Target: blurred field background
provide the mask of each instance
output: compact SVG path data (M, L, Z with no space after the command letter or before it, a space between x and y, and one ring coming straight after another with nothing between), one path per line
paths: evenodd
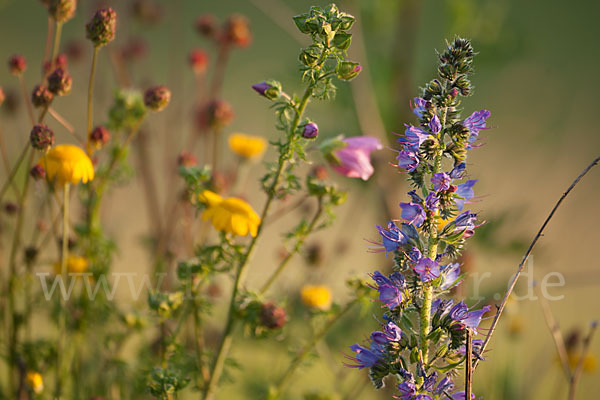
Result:
M490 225L469 244L468 265L477 274L492 273L482 286L489 294L502 293L529 243L558 197L600 150L600 137L596 123L600 82L597 77L600 4L589 1L574 4L560 1L474 0L430 1L352 0L336 4L357 17L352 57L364 65L363 73L351 85L340 85L336 102L312 105L308 112L319 124L321 135L381 135L403 131L403 123L413 123L408 104L420 86L434 76L435 51L456 34L472 39L479 56L475 60L475 93L465 104L465 115L485 107L493 113L489 123L496 128L485 132L485 146L470 154L470 174L479 181L475 190L481 201L473 206ZM235 12L250 18L253 38L250 48L233 52L225 80L223 97L233 105L236 118L225 133L244 132L274 138L273 115L267 104L249 86L270 77L282 81L288 90L299 88L297 55L301 47L294 37L290 16L330 2L299 0L262 0L215 2L190 0L159 1L163 14L156 24L146 25L130 20L119 24L113 51L137 37L145 42L145 54L134 62L130 72L137 88L161 83L170 86L174 96L169 108L146 125L157 173L175 158L165 160L164 148L172 150L172 157L185 148L183 137L193 130L194 77L187 64L187 52L196 46L211 52L211 46L194 32L193 22L200 14L213 13L221 20ZM564 274L566 286L549 289L551 294L565 299L549 303L565 334L574 328L586 333L589 322L599 317L600 264L598 260L600 169L591 172L559 210L533 254L536 279L552 271ZM537 301L520 301L510 306L475 378L475 392L487 399L565 399L567 390L552 341ZM308 267L300 256L286 272L276 291L295 305L299 286L304 282L325 283L333 287L336 298L345 299L344 278L388 267L390 262L381 254L368 254L365 239L376 239L375 223L384 224L388 217L373 184L339 179L339 184L352 190L347 203L340 209L337 223L314 238L308 245L322 244L324 251L321 265ZM390 391L374 392L364 373L342 368L343 354L349 345L365 338L376 325L375 307L362 315L347 316L318 348L318 357L296 375L289 399L310 392L336 394L334 398L361 399L391 398ZM141 186L135 183L114 190L104 218L108 233L120 244L115 271L143 273L149 265L142 238L148 224ZM25 55L30 65L28 84L33 85L43 53L47 18L44 9L34 0L0 0L0 60L18 52ZM297 346L297 341L283 340L274 352L272 344L239 339L232 352L241 366L235 385L226 385L219 399L260 398L260 393L287 368L289 347ZM81 62L70 64L75 91L54 106L81 132L86 124L84 103L92 48L85 46L88 51ZM252 267L248 286L258 285L277 264L280 235L272 230L263 240ZM27 139L29 127L22 99L16 117L0 110L0 124L13 159ZM101 56L97 78L95 121L102 122L117 83L107 58ZM84 25L99 3L87 0L81 2L76 19L65 26L63 43L84 39ZM597 399L600 392L600 371L591 367L582 377L578 399ZM262 203L257 180L263 172L257 165L251 173L250 204ZM385 189L399 193L397 202L404 201L407 187L402 174ZM0 84L17 92L17 81L0 67ZM122 19L130 10L129 0L101 2L115 7ZM395 153L385 150L378 153L379 169L387 168ZM57 143L73 142L68 133L56 124ZM304 314L296 310L291 321L302 329ZM596 359L600 354L600 340L593 342L591 353ZM284 227L292 226L292 216L277 221ZM128 303L127 293L120 293L120 300ZM215 324L223 323L217 308ZM364 53L360 50L359 36L363 36ZM218 282L224 292L229 282ZM526 291L524 281L517 293Z

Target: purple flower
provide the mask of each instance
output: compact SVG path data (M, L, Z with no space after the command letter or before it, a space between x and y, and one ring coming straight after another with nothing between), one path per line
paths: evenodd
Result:
M426 204L427 208L434 212L438 209L439 203L439 199L436 195L435 193L431 192L427 195L425 202L425 206Z
M463 121L463 125L470 130L469 144L471 144L477 140L479 131L484 129L488 129L486 126L486 120L491 115L490 111L486 110L479 110L481 111L475 112Z
M375 150L381 150L383 147L378 138L364 136L346 138L342 140L346 146L333 152L333 156L336 162L332 164L332 168L342 175L352 178L360 178L367 181L373 173L374 169L370 161L370 153Z
M399 392L400 390L401 397L397 397L395 398L400 398L402 400L411 400L416 393L416 386L413 382L405 381L398 385Z
M381 353L372 350L356 344L351 346L350 345L350 349L356 353L356 357L347 356L348 359L357 363L355 364L346 364L347 367L357 368L361 369L366 367L369 368L379 362L381 358Z
M462 229L473 230L475 227L475 222L478 215L469 211L471 210L467 210L456 217L456 218L452 223L456 229Z
M304 138L311 139L316 138L318 134L318 127L316 123L307 123L304 127L302 135Z
M449 264L442 268L443 279L439 289L445 290L449 289L458 279L460 275L460 270L458 262L453 264Z
M385 345L390 342L399 342L402 337L402 330L393 322L391 321L385 326L384 331L376 331L372 332L371 337L372 341L380 345Z
M469 180L464 183L459 185L458 184L454 195L459 197L455 197L455 203L458 210L461 211L463 210L464 206L468 201L474 197L473 187L477 180Z
M482 319L483 315L491 310L491 306L488 305L479 310L469 312L463 322L466 326L474 330L478 327Z
M461 392L457 392L451 395L452 400L465 400L466 398L466 393L463 391L459 391ZM471 399L475 399L475 395L473 393L471 396Z
M450 175L450 178L454 179L458 179L462 178L464 173L466 169L466 163L462 162L453 168L449 175Z
M461 301L453 306L449 312L449 316L452 320L460 322L464 320L466 317L468 313L468 308L464 302L465 301Z
M423 209L421 205L417 204L410 202L412 203L401 203L399 204L402 209L401 215L403 219L407 220L409 224L413 224L418 227L422 225L426 217L425 211Z
M417 247L413 247L411 251L407 254L407 256L411 261L416 263L417 262L421 259L422 255L420 251Z
M437 381L437 376L438 378L437 372L433 371L430 375L426 377L422 386L421 389L430 392L432 392Z
M442 172L440 173L436 173L432 175L431 181L434 185L434 191L437 192L444 190L444 191L449 189L452 180L448 174Z
M426 110L429 102L423 98L415 97L411 106L412 106L412 110L415 115L419 118L422 118L423 114Z
M405 288L404 277L399 273L393 273L390 278L386 277L377 270L371 277L376 282L377 286L376 287L370 286L379 292L379 300L383 303L382 307L387 307L391 310L398 306L403 300L402 292Z
M408 172L412 172L418 167L419 163L419 159L415 153L410 151L401 150L396 158L398 162L397 166L404 169Z
M419 276L423 282L427 282L434 279L438 278L440 275L440 270L439 266L437 262L427 257L420 259L417 264L413 269Z
M431 131L435 134L439 133L441 129L441 124L438 116L436 115L434 115L428 125Z
M379 225L376 226L382 238L382 245L385 251L387 257L387 253L395 251L402 245L408 243L408 238L404 234L397 226L393 221L390 221L387 226L387 230Z
M430 137L430 134L422 129L409 125L405 124L406 129L405 134L398 139L398 142L402 144L405 150L411 151L417 153L421 144Z
M451 391L454 387L454 382L447 376L442 379L439 382L434 392L434 394L441 394L445 392Z
M375 281L377 285L384 285L386 284L391 285L392 283L389 279L378 271L375 271L371 276L371 278Z

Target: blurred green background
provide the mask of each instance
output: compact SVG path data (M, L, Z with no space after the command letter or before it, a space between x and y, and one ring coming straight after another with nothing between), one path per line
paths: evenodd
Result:
M491 275L483 281L481 292L500 293L520 261L523 251L562 192L600 150L600 138L596 122L600 81L597 74L600 3L589 1L572 3L555 0L467 0L429 1L355 0L338 2L340 8L358 17L351 56L365 68L351 86L340 84L337 101L311 105L308 114L319 123L321 135L380 135L403 131L403 123L413 123L408 102L435 73L435 51L456 34L470 38L479 54L475 61L475 94L465 102L465 115L485 107L493 113L488 123L496 128L483 132L485 145L470 154L469 173L479 181L475 189L481 201L472 206L490 223L483 234L476 235L469 249L469 267L480 276L488 271ZM193 22L200 14L213 13L221 20L233 13L242 13L250 19L253 39L249 48L233 52L227 71L223 97L233 105L237 117L226 133L238 131L274 138L273 115L266 102L250 89L250 85L272 77L281 81L288 92L299 88L297 55L300 49L290 16L330 2L298 0L254 0L248 1L158 0L163 12L159 23L147 25L128 19L119 24L115 49L137 36L146 42L146 53L129 68L137 87L144 88L152 84L167 84L173 91L173 102L167 111L152 120L153 156L162 160L163 144L176 152L185 148L183 138L193 127L194 80L186 59L191 48L203 48L215 57L210 45L194 31ZM549 303L564 332L587 328L590 321L599 318L600 265L597 248L599 224L600 169L591 172L559 210L533 254L536 280L553 271L565 276L566 286L550 289L551 295L565 297ZM565 399L567 389L538 302L525 300L512 304L475 377L475 392L487 399ZM349 203L341 209L339 222L313 240L327 245L324 262L318 269L307 269L300 258L281 280L280 293L294 293L302 281L327 282L341 302L346 294L342 279L389 266L383 254L367 254L364 239L376 239L375 223L384 224L386 215L371 185L339 180L352 191ZM369 386L365 373L342 368L343 350L366 337L377 324L373 315L381 315L376 305L371 310L345 319L332 333L311 364L297 375L289 399L307 392L337 393L339 399L391 398L390 391L376 392ZM47 16L37 0L0 0L0 60L21 52L31 65L26 77L29 88L37 81L37 69L43 54ZM139 240L147 226L140 185L130 185L115 192L105 219L120 248L116 269L120 271L143 270L146 254ZM268 383L279 376L288 363L290 341L282 340L276 353L271 345L241 340L234 347L234 354L241 366L236 384L226 386L220 399L258 398ZM85 97L92 48L87 47L83 61L71 64L75 91L55 106L81 132L85 125ZM132 4L125 0L100 2L82 0L77 18L65 26L63 43L84 39L84 24L99 4L113 5L124 20ZM0 127L14 159L26 140L29 128L22 103L17 117L1 112ZM117 84L105 53L100 61L97 85L96 121L101 122ZM264 240L261 255L255 261L249 287L263 279L274 266L279 235L275 231ZM600 374L597 368L586 372L581 381L578 399L597 399L600 392ZM1 68L0 83L5 89L18 89L16 80ZM394 182L385 181L387 191L406 192L402 174ZM73 141L67 132L56 123L57 142ZM386 149L379 154L381 169L395 154ZM600 355L600 340L593 342L591 354ZM262 198L257 189L251 198L258 203ZM308 331L299 315L295 325ZM342 252L330 243L343 243L346 251Z

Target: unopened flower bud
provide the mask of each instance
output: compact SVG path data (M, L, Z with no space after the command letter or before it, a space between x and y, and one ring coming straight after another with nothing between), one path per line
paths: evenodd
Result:
M48 82L48 87L49 91L58 96L62 96L67 95L71 92L72 84L72 79L70 75L67 70L61 67L57 67L47 78Z
M348 81L354 78L361 72L362 68L359 64L354 62L344 61L339 64L338 67L337 75L339 79Z
M46 86L42 85L36 85L33 90L31 99L32 103L35 107L48 107L52 101L54 96L52 92L50 92Z
M97 149L101 148L109 142L111 137L110 132L103 126L96 126L90 134L89 141L91 145Z
M205 73L208 63L208 54L204 51L199 49L195 49L190 52L188 58L189 63L191 67L195 74L200 75Z
M217 20L213 15L209 14L205 14L198 17L195 22L195 27L198 33L206 37L214 37L217 31Z
M49 13L56 22L63 23L73 18L76 10L77 4L77 0L51 0L48 9Z
M144 104L150 109L157 112L163 110L169 104L171 96L170 90L165 86L156 86L146 90L144 97Z
M277 99L281 94L281 87L279 83L274 81L266 81L268 82L263 82L253 85L252 87L256 92L265 97L271 100Z
M52 130L47 126L43 124L35 124L30 133L30 142L33 148L37 150L43 151L47 151L54 143L54 134Z
M274 302L270 301L262 304L260 314L260 321L262 325L269 329L275 330L283 327L287 321L287 316L284 308L277 306Z
M26 61L24 57L20 55L15 55L10 58L8 63L10 72L13 75L17 76L22 74L26 69L27 65Z
M97 10L91 20L86 26L87 38L91 40L97 48L98 47L103 46L114 40L116 29L117 14L112 8L108 7L103 9Z
M189 152L183 151L178 155L177 160L177 162L178 166L183 167L192 167L197 165L197 160L195 156L191 153Z
M200 129L221 129L231 123L234 117L233 109L226 101L220 100L216 100L207 104L200 109L198 116L198 124Z
M31 177L36 180L41 180L46 178L46 172L44 168L41 165L37 164L29 172Z
M53 64L52 61L46 61L43 65L43 71L46 75L50 72L53 67L56 68L60 68L67 69L68 64L68 60L66 55L64 54L59 54L55 59Z
M304 125L302 136L307 139L313 139L317 137L318 133L318 127L316 123L311 122Z
M247 47L251 41L251 36L248 19L244 16L240 15L231 15L224 24L223 33L223 40L228 44L232 44L239 47Z

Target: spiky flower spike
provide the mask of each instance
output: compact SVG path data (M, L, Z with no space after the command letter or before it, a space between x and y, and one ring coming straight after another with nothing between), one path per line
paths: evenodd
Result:
M480 130L485 129L489 111L481 110L462 120L460 114L460 97L470 95L472 91L469 75L472 71L473 50L469 41L457 38L439 56L438 76L425 86L422 96L414 99L413 110L418 119L418 126L406 125L405 133L399 137L400 148L397 157L397 167L406 172L416 189L409 192L410 201L400 203L402 223L390 221L386 227L376 226L381 237L380 251L393 254L395 272L386 276L377 271L371 275L374 283L371 287L378 292L378 298L385 310L383 329L372 333L369 346L353 345L352 367L369 368L369 374L376 388L382 388L385 376L392 375L398 377L399 400L465 399L465 392L454 392L453 376L471 357L465 357L465 341L468 329L476 333L483 316L490 309L489 305L473 312L463 301L457 303L443 296L462 281L459 265L453 262L460 253L466 239L474 234L477 223L477 215L463 208L474 197L473 188L475 180L464 180L467 151L475 146ZM479 356L478 351L481 341L474 339L474 356Z

